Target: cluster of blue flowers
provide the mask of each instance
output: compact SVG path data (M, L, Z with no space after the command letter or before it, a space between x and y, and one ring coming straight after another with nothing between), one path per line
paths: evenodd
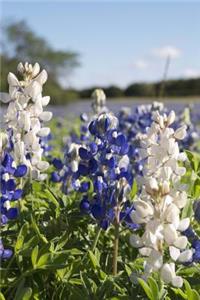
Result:
M111 114L105 113L101 114L89 124L89 131L93 138L89 145L80 147L79 150L80 161L77 173L80 180L80 186L79 191L83 193L83 197L80 206L81 212L91 214L103 229L107 229L110 224L114 222L115 216L115 208L119 205L120 215L120 220L124 220L128 223L132 223L129 215L131 211L131 205L127 202L126 196L133 182L133 178L128 158L129 148L126 138L118 129L118 119ZM88 192L92 183L93 193L89 197Z
M27 166L22 164L17 166L15 166L14 160L10 153L4 152L1 162L0 171L1 188L0 193L1 221L0 219L1 225L5 225L9 220L15 219L18 215L19 211L15 203L18 200L22 197L23 192L22 188L18 188L18 184L17 182L18 178L21 178L26 175L27 171ZM13 252L10 250L6 250L3 248L2 239L0 242L0 258L5 259L10 257Z
M195 262L199 263L200 261L200 238L193 228L190 226L184 233L184 235L188 238L191 243L191 244L193 251L193 255L191 260L190 263ZM194 201L193 209L194 213L194 217L197 222L200 223L200 200L195 200L197 201Z
M72 143L67 149L65 156L65 163L58 159L54 159L53 164L56 168L58 172L53 172L51 177L53 182L62 182L63 191L67 193L71 190L77 190L83 194L80 204L80 209L82 213L90 215L99 225L102 229L107 229L109 225L113 223L115 219L115 211L117 206L120 213L119 218L121 222L125 223L134 230L137 226L131 221L130 214L133 208L130 202L128 201L127 196L133 183L133 179L132 168L129 160L130 148L125 135L119 131L118 120L112 113L101 113L92 120L87 127L87 136L83 144L83 139L77 144Z
M40 143L41 147L43 150L43 155L48 158L50 158L50 153L52 149L52 144L51 146L49 142L53 139L51 138L53 138L52 133L49 133L49 135L40 138Z

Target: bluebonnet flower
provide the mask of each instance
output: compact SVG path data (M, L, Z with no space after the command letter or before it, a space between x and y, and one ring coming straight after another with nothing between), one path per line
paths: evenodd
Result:
M193 208L194 212L194 216L196 220L196 221L200 223L200 200L196 200L195 202L194 200Z
M10 219L13 219L17 217L18 213L18 208L10 204L18 200L22 197L23 193L22 187L18 187L18 178L21 178L26 175L27 171L27 166L22 164L17 166L16 165L11 154L8 153L4 151L2 160L1 161L0 173L1 187L1 192L0 190L1 198L1 223L4 224Z
M192 241L197 238L197 236L195 232L190 225L186 230L181 233L186 236L190 241Z
M137 106L133 112L128 108L122 108L118 114L119 124L119 128L122 133L126 136L129 146L129 151L128 155L131 161L133 167L132 169L133 175L142 175L142 173L144 162L141 158L138 150L140 146L140 134L145 134L148 127L150 127L154 119L154 115L156 111L163 112L165 111L163 104L155 101L152 105L141 105Z
M90 137L90 134L88 128L88 123L89 123L100 114L104 112L108 112L108 109L106 105L106 96L103 90L101 89L95 89L91 96L92 100L91 105L92 110L89 114L83 113L80 116L81 123L80 124L80 132L79 136L76 132L71 132L70 137L71 135L71 142L78 144L80 144L84 143L88 141Z
M78 144L72 143L68 145L66 145L65 150L64 162L62 162L62 160L55 158L52 160L52 164L53 164L56 170L56 171L52 172L51 176L51 180L54 182L61 182L62 184L62 191L66 194L67 194L73 190L77 190L78 189L80 185L79 181L77 181L77 174L79 159L79 149L80 145Z
M175 112L171 111L170 115L162 114L156 112L154 116L154 121L146 134L141 135L141 143L140 156L145 160L144 171L144 176L138 179L138 185L142 185L142 191L136 198L133 205L135 209L131 214L132 221L142 225L144 230L142 235L133 234L130 239L132 246L138 248L140 255L145 256L144 271L144 275L146 279L153 271L158 271L163 281L168 284L170 283L177 288L183 286L183 279L175 273L175 264L171 260L183 263L188 263L192 260L193 250L187 248L188 244L188 238L182 233L188 229L190 222L190 218L181 218L181 210L187 205L187 193L179 187L181 178L185 174L186 169L178 164L186 159L186 154L179 152L178 141L183 139L186 134L186 125L174 130L171 126L175 120ZM166 250L168 250L167 257L165 255ZM169 260L168 253L170 255L170 262Z
M78 166L79 155L78 150L81 144L90 144L91 150L93 154L97 145L94 143L90 143L91 138L91 134L89 130L88 125L96 116L102 112L107 111L106 104L106 97L102 89L96 89L91 96L93 100L91 105L92 107L92 112L88 114L84 113L80 114L80 126L78 131L71 130L70 136L65 138L66 145L64 151L65 155L63 161L59 160L60 166L62 165L62 168L60 167L56 164L57 158L52 160L52 164L56 170L52 172L51 177L51 182L62 182L62 188L63 192L67 193L74 189L79 188L80 184L77 179L77 175L76 173ZM81 184L81 189L83 190L85 184Z
M129 216L130 212L132 211L131 204L127 202L127 195L133 182L133 178L129 162L128 154L129 148L126 137L118 129L118 120L112 113L101 113L89 123L90 141L86 144L79 147L79 159L78 168L76 172L76 179L79 183L79 192L83 193L83 197L80 203L80 212L89 214L96 220L100 227L106 230L109 225L113 223L116 217L116 208L118 208L119 218L122 221L130 225L133 223ZM87 193L91 187L92 184L93 193Z
M12 250L8 249L5 249L3 245L1 238L0 240L0 260L2 259L4 260L9 259L12 255L13 254Z
M53 136L52 138L52 133L49 133L47 136L41 137L40 142L41 147L43 150L43 155L48 158L52 157L50 156L50 152L52 149L52 145L51 145L48 143L52 140Z
M49 165L47 161L42 160L42 156L44 151L44 143L42 146L41 142L43 138L49 135L50 131L49 127L43 127L44 123L52 118L52 113L47 111L43 111L43 107L47 106L50 100L50 96L42 97L42 92L43 86L47 79L47 72L43 69L41 73L39 63L33 65L26 63L24 65L20 63L17 69L23 79L19 81L17 77L12 73L8 73L9 94L1 93L0 96L1 101L9 104L5 116L5 127L7 130L9 137L10 148L12 151L14 159L17 164L23 164L27 166L29 170L28 174L32 179L43 180L47 177L47 174L42 173L47 169Z
M145 134L153 122L155 114L159 112L163 114L169 114L169 110L160 102L155 102L151 105L141 105L135 108L133 112L128 108L122 108L118 115L119 123L119 127L121 132L126 135L129 146L129 156L132 161L131 162L133 166L133 174L138 175L142 175L144 162L137 149L140 147L140 143L139 139L141 134ZM176 117L176 120L171 127L175 130L183 125L187 126L186 130L186 134L183 140L180 140L179 145L181 150L186 149L195 150L196 141L200 138L200 133L197 127L190 120L190 110L186 108L183 113L179 113Z
M192 227L190 227L182 233L186 236L191 243L193 251L193 255L191 260L190 263L195 262L200 262L200 239L196 232L195 231ZM199 223L200 223L200 200L196 200L193 205L194 215L195 220Z
M193 239L192 246L193 250L193 254L192 261L195 262L200 262L200 240L199 238L194 240Z
M5 226L9 220L15 219L18 215L19 211L16 202L22 197L23 193L22 187L18 185L22 177L26 176L27 170L27 166L23 164L17 165L16 164L12 156L8 151L9 147L7 147L9 139L7 135L1 133L1 146L0 153L1 151L0 168L0 224ZM4 249L3 244L1 239L0 242L0 259L8 259L12 255L12 251L8 249Z

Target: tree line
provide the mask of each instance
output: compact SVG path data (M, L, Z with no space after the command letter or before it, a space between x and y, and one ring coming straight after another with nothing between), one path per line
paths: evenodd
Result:
M159 97L162 89L163 89L162 94L163 97L175 97L196 96L200 96L200 78L195 79L184 79L168 80L164 83L161 81L153 83L135 83L131 84L124 89L114 85L107 87L102 87L106 93L107 97L111 98L128 97ZM91 87L93 88L86 89L79 91L80 98L89 98L95 87Z

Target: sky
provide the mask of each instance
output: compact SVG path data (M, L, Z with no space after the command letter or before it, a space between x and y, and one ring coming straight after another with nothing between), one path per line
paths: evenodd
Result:
M160 80L163 75L166 58L170 54L171 61L167 78L184 78L200 76L200 2L175 1L122 1L77 1L23 1L25 2L4 0L1 6L2 20L20 20L25 19L32 29L40 36L45 38L57 49L72 50L80 53L80 59L81 67L77 68L69 79L63 78L63 83L78 88L85 88L93 85L106 86L113 84L125 87L131 83L145 81L149 82Z

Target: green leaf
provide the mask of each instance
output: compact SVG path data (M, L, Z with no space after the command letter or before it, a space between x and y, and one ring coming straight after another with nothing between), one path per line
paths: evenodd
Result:
M42 190L42 186L41 182L35 181L33 181L32 184L32 188L34 192L40 192Z
M133 200L137 192L137 188L138 190L137 185L137 184L136 180L134 180L131 190L130 194L130 198Z
M83 252L80 250L76 248L71 248L73 249L66 250L65 252L70 254L71 255L81 255Z
M60 207L59 202L55 195L49 187L48 189L46 189L44 190L46 198L47 197L50 201L51 199L51 201L56 207Z
M56 246L56 251L58 251L63 248L63 247L67 242L69 238L69 235L66 231L60 238L57 245Z
M90 300L91 290L91 285L89 280L88 279L88 278L84 273L80 272L80 277L83 284L84 288L86 292L89 297Z
M92 252L93 251L88 250L90 251L88 251L90 260L94 269L97 269L95 268L100 267L99 262L96 257Z
M195 300L200 300L200 296L198 292L196 290L192 289L192 293L191 298L188 299Z
M15 251L16 253L20 251L23 247L25 236L27 235L28 227L29 227L28 223L25 223L20 230L20 232L19 232L15 246Z
M0 292L0 300L5 300L5 299L4 295Z
M187 298L189 300L186 294L179 288L172 288L170 289L174 291L173 292L177 295L180 295L182 298L186 300Z
M37 263L37 268L41 268L41 267L45 268L45 264L46 266L51 260L51 254L47 253L43 255L39 258L39 259Z
M31 216L32 226L35 231L38 235L38 236L44 243L48 244L48 242L45 236L42 234L41 233L38 226L35 221L32 215Z
M35 247L32 252L31 255L31 259L33 267L34 269L36 266L36 264L38 256L38 245L36 246Z
M29 287L25 288L24 289L24 293L22 299L23 300L27 300L31 299L32 293L32 289Z
M194 171L197 172L198 170L198 169L200 162L200 155L198 153L194 152L192 152L187 150L185 151L189 160Z
M69 283L73 285L82 285L82 283L81 279L75 278L73 278L69 280Z
M29 300L31 297L32 293L32 289L29 287L24 287L25 281L25 279L22 279L19 284L17 288L16 294L15 295L14 300Z
M193 213L193 208L192 204L193 202L191 198L189 198L188 197L187 202L184 208L183 209L181 217L182 215L182 219L183 218L191 217Z
M193 267L185 268L185 267L179 271L178 272L179 275L189 275L187 276L192 275L196 273L199 273L199 269L197 267Z
M148 298L148 299L153 300L154 300L154 298L152 294L152 292L149 286L148 285L143 279L139 278L138 277L138 281L142 287Z
M130 276L132 274L132 270L126 263L125 265L125 269L128 276Z
M153 299L157 300L158 298L159 300L159 289L157 284L155 280L151 277L148 278L148 283L151 289L152 295L153 295Z
M200 179L198 178L197 178L194 183L193 187L193 191L192 196L196 199L200 197Z
M186 293L190 300L191 298L192 300L192 290L190 285L188 281L186 280L184 280L185 290L186 288Z
M27 300L31 299L32 293L32 289L30 287L26 287L24 288L20 291L20 295L15 299L17 300Z

